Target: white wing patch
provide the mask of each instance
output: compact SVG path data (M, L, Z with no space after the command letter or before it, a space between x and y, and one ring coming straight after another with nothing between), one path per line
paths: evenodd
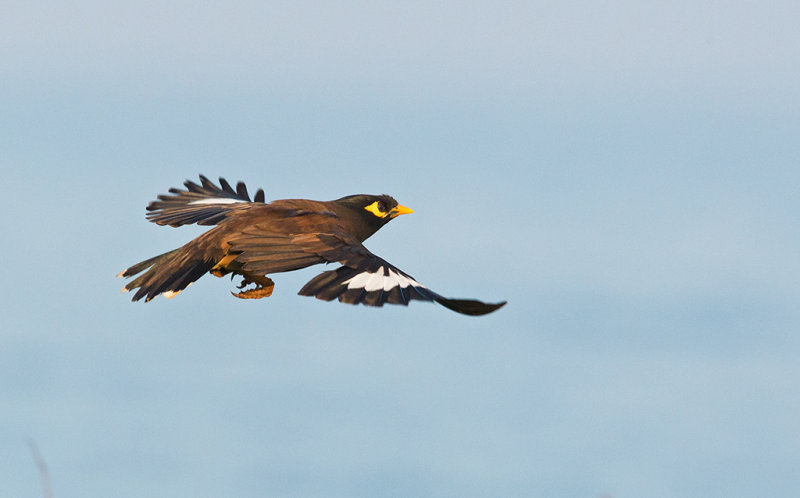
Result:
M398 286L404 289L410 286L425 288L425 286L411 278L396 272L391 268L387 268L388 275L384 274L384 267L380 266L376 272L363 272L343 282L342 285L347 285L347 289L352 289L361 288L368 292L382 290L387 292Z
M189 202L188 205L198 205L221 204L228 204L248 202L241 200L237 199L225 198L207 198L205 199L201 199Z

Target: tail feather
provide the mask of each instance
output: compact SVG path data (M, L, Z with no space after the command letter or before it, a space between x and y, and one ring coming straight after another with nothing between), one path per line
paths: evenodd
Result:
M130 277L146 271L124 286L123 292L132 291L138 288L131 301L137 301L144 298L146 302L161 294L169 298L175 295L197 280L214 266L215 262L198 257L196 251L188 251L180 248L143 261L124 270L117 277Z

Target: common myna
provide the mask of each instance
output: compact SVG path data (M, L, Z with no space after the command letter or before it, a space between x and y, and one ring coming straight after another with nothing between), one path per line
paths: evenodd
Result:
M316 276L299 291L300 296L313 296L326 301L337 299L344 303L380 306L386 303L407 305L411 300L434 301L454 311L469 315L484 315L501 307L506 303L489 304L474 300L450 299L433 292L410 276L369 251L361 243L398 215L414 212L387 195L354 195L327 202L299 199L277 200L266 204L264 192L260 188L251 201L244 183L238 183L235 189L222 177L218 186L201 175L199 184L186 180L184 190L173 188L147 206L147 219L157 224L175 227L192 224L216 226L182 247L143 261L122 271L117 277L129 277L145 272L125 285L123 291L137 290L131 299L148 301L161 294L170 299L207 272L219 277L229 274L243 276L239 290L252 283L256 286L233 295L240 298L262 298L271 295L275 283L266 275L304 268L315 264L337 262L343 266Z

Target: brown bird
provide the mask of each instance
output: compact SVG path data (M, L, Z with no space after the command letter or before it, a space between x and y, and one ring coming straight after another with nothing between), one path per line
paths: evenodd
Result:
M191 224L216 226L179 248L143 261L120 272L117 277L130 277L143 273L123 287L123 292L137 290L132 299L149 301L159 295L172 298L207 272L219 277L229 274L243 276L239 290L253 283L254 287L233 295L245 299L262 298L272 295L274 283L267 275L304 268L315 264L337 262L343 266L316 276L299 291L300 296L313 296L326 301L337 299L343 303L381 306L386 303L407 305L411 300L434 301L454 311L469 315L483 315L502 307L506 302L490 304L475 300L446 298L425 287L410 276L369 251L361 243L397 216L414 212L387 195L354 195L326 202L301 199L286 199L265 203L264 191L259 189L251 201L244 183L238 183L235 189L222 177L219 187L200 174L201 185L188 180L184 183L186 190L171 188L168 195L161 195L147 206L147 219L157 224L175 227Z

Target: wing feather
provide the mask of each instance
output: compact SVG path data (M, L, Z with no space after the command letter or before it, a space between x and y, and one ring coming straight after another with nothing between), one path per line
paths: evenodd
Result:
M147 206L147 220L160 225L167 225L175 227L189 224L210 225L218 224L227 217L229 213L253 203L264 203L265 196L263 190L259 189L255 196L255 200L251 201L244 183L238 182L235 191L224 178L219 178L220 187L216 185L205 176L200 175L200 184L188 180L184 182L185 190L174 188L169 188L169 194L161 195Z
M351 304L360 304L379 307L386 303L393 304L406 305L413 300L436 302L454 311L469 315L482 315L501 308L505 303L489 304L474 300L450 299L442 296L419 283L414 278L391 265L381 258L373 255L363 258L360 263L352 266L342 266L334 270L324 272L307 283L300 291L300 295L313 296L326 301L337 299L341 302ZM343 259L352 263L353 259L352 255L343 255Z

